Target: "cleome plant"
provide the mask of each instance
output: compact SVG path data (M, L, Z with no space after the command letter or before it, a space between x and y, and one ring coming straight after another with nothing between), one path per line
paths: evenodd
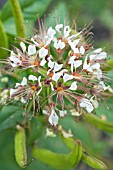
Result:
M34 31L30 38L26 38L26 33L20 6L17 0L10 0L10 3L15 20L18 35L16 38L17 45L13 45L12 49L5 48L9 53L6 58L0 60L1 70L1 74L7 76L11 83L8 86L0 88L0 98L1 114L4 114L4 108L11 106L13 113L13 107L16 113L17 112L15 120L13 116L8 122L15 131L14 145L15 157L17 163L21 168L25 168L30 164L37 160L55 169L63 170L67 169L76 168L79 164L81 160L90 167L101 170L108 170L107 166L100 160L89 154L89 153L80 139L74 135L70 128L67 130L63 127L62 121L66 125L65 120L72 119L76 121L72 123L82 122L85 127L85 122L92 124L102 130L113 133L113 124L100 118L96 114L95 109L99 108L102 101L106 101L113 96L113 90L109 83L110 79L106 74L105 70L111 68L109 65L108 54L103 48L94 48L93 44L90 43L91 34L90 29L84 28L78 31L75 26L71 26L66 23L56 22L55 27L51 26L47 27L40 18L38 22L38 29ZM48 136L52 139L58 137L68 149L68 153L58 153L46 148L39 147L37 143L43 132L45 132L43 139ZM41 124L41 126L44 130L41 129L35 134L34 130L37 128L37 124ZM7 78L2 77L2 80L7 82ZM28 161L28 156L35 161ZM33 132L35 136L33 138Z

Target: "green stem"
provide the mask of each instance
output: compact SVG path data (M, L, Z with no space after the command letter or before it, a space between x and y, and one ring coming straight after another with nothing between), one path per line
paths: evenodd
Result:
M1 20L0 21L0 47L8 48L8 40L7 35L5 31ZM8 55L8 51L4 50L5 49L0 48L0 59L1 59L7 56Z
M15 20L17 35L20 37L25 38L26 36L26 32L25 28L24 21L21 9L20 5L18 0L10 0L10 2L13 14Z
M113 133L113 124L103 120L91 114L88 114L88 113L84 115L83 119L88 122L92 124L98 128L105 131Z

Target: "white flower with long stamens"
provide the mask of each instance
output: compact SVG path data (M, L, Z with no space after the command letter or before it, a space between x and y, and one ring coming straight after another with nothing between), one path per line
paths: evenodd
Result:
M87 99L83 98L84 99L81 99L80 103L80 107L86 108L87 112L90 113L94 110L94 108L91 102Z
M52 107L52 111L50 115L48 120L51 125L56 126L58 123L58 119L59 119L54 109Z
M69 58L69 60L68 64L71 64L71 70L72 74L73 72L74 67L75 69L82 65L82 60L75 60L76 58L76 56L73 56Z

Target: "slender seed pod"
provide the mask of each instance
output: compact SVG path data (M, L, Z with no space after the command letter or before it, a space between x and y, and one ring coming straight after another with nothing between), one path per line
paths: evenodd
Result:
M77 166L80 160L81 160L82 154L82 149L81 142L78 140L77 140L73 149L69 154L58 154L46 149L34 148L32 150L32 154L34 158L41 161L49 166L50 166L57 169L69 169Z
M92 156L91 156L85 152L84 152L82 156L82 161L84 162L91 167L96 169L103 170L108 170L108 169L105 164L101 161Z
M101 170L108 170L108 169L105 164L101 161L90 155L83 151L82 157L81 160L88 165L93 168L95 168ZM61 135L60 135L63 141L67 146L68 147L71 149L74 147L74 143L77 142L72 138L65 138Z
M26 144L26 139L25 132L24 128L19 125L17 125L17 131L15 137L15 157L18 164L21 168L22 168L26 167L27 163L27 159Z

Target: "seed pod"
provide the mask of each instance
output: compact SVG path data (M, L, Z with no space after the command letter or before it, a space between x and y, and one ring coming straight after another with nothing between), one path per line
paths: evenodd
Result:
M46 149L34 148L32 150L32 154L34 158L41 161L49 166L50 166L57 169L69 169L74 167L78 165L79 161L81 160L82 154L82 149L81 142L78 140L75 144L75 145L72 151L68 154L58 154Z
M108 170L108 169L105 164L101 161L92 156L88 155L85 151L82 156L82 161L86 163L88 165L93 168L101 170Z
M17 131L15 135L15 157L18 164L21 168L22 168L26 167L27 163L27 159L26 144L26 139L25 132L24 128L19 125L17 125Z

